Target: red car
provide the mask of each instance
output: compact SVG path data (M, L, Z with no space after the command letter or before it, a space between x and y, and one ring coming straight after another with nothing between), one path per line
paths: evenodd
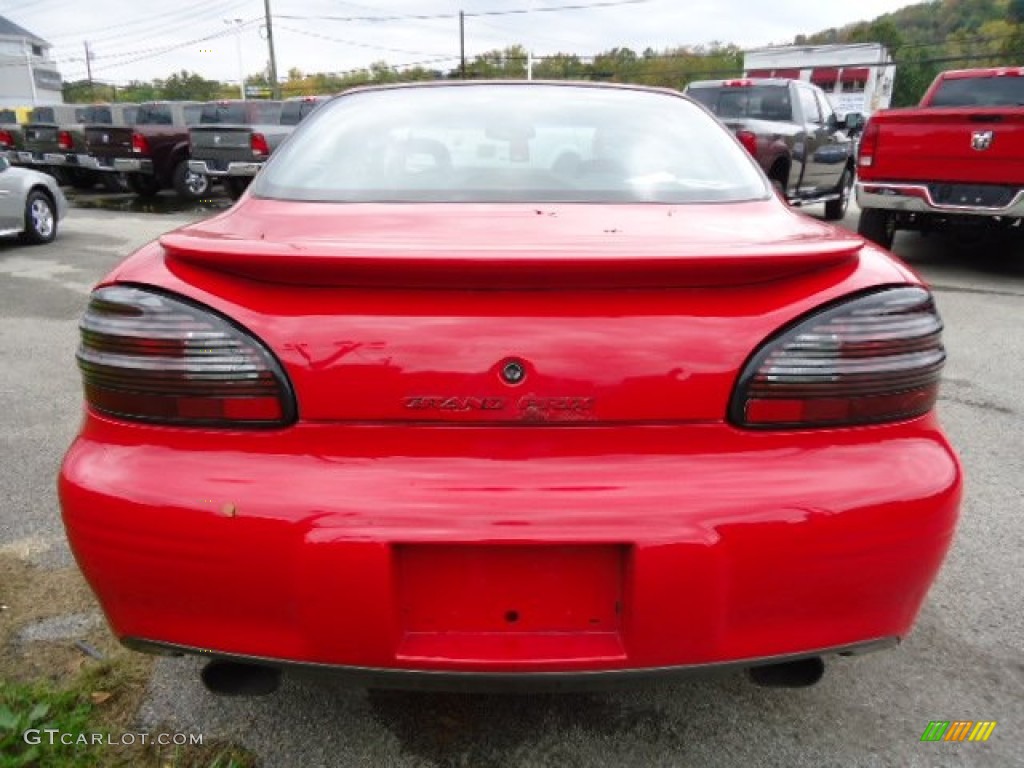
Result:
M230 211L169 233L130 256L96 288L82 321L79 357L87 415L59 474L63 517L75 556L121 641L139 650L209 655L204 681L220 693L272 690L283 668L329 669L377 686L581 686L726 667L750 668L758 682L801 686L821 677L822 657L883 647L907 636L953 537L961 491L961 469L933 411L945 355L934 299L912 272L864 239L789 210L747 153L701 106L676 92L597 84L451 82L354 91L330 101L304 122Z

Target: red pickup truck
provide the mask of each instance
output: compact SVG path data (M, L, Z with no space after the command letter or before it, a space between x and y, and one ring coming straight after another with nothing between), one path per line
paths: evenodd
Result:
M856 195L861 212L858 230L861 235L887 248L891 247L896 229L943 230L971 233L1021 227L1024 216L1024 68L991 68L943 72L935 79L917 108L876 111L865 126L859 150Z

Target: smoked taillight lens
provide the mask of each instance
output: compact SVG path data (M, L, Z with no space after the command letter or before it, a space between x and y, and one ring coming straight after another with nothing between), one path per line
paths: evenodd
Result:
M945 353L941 338L942 324L929 291L919 287L899 287L886 289L847 300L806 317L765 343L747 364L739 380L730 409L730 419L739 426L775 428L836 427L904 420L925 414L935 405Z
M745 130L736 131L737 138L744 147L751 155L756 157L757 153L757 137L755 133Z
M72 137L70 132L61 130L58 134L58 148L64 151L70 151L73 147Z
M869 167L873 166L876 152L879 134L878 123L869 119L863 130L858 150L858 165L861 167Z
M138 133L133 133L131 140L131 148L133 153L149 155L150 150L148 140L142 135Z
M270 149L266 138L262 133L252 132L250 141L251 149L254 156L261 157L267 157L270 153Z
M274 427L293 422L296 414L295 401L287 376L270 351L252 335L206 307L155 291L127 285L113 285L95 290L80 324L81 342L76 356L83 378L86 402L95 410L119 418L152 422L227 427Z

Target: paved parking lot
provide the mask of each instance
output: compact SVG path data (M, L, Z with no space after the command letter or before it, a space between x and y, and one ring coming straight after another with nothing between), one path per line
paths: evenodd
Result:
M232 739L255 751L268 766L669 766L895 766L1024 765L1024 665L1021 655L1024 626L1024 299L1024 243L958 250L939 238L900 233L894 249L931 282L946 323L949 356L940 408L945 425L966 464L967 490L959 536L913 634L899 650L831 663L821 684L798 692L757 689L742 674L634 691L555 696L480 696L388 693L346 689L329 682L288 680L277 694L260 700L230 700L213 697L200 686L196 660L160 660L142 713L143 723ZM53 568L70 562L59 519L54 484L58 463L79 422L79 379L73 363L77 320L91 285L137 245L207 212L145 212L125 204L73 210L56 243L39 249L0 243L0 359L3 365L0 443L0 548ZM996 720L999 724L987 744L919 743L929 720ZM844 223L855 226L855 209Z

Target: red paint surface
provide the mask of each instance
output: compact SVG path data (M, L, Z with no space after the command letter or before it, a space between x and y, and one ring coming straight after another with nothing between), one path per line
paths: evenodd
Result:
M794 432L740 430L726 423L725 412L739 370L762 341L803 313L860 290L914 279L875 248L851 249L849 236L788 211L779 201L674 209L683 223L657 228L668 207L546 206L541 216L527 206L369 207L289 206L248 198L226 214L167 239L185 253L189 230L214 243L234 232L247 243L264 242L243 271L260 279L225 272L225 260L173 259L157 243L144 247L109 279L158 286L220 310L260 337L279 358L295 388L300 421L290 428L248 432L123 424L90 412L62 467L59 492L72 549L118 635L270 658L391 668L511 671L617 669L729 661L808 651L908 633L951 540L960 499L960 467L933 417L874 427ZM435 288L416 290L408 274L374 265L347 273L345 259L398 258L438 279ZM504 398L502 410L408 408L408 397ZM611 274L628 274L632 257L668 278L665 283L611 290ZM513 387L500 380L500 364L511 357L525 362L527 380ZM607 269L600 279L575 285L582 250ZM301 259L283 275L285 249L312 254L318 268ZM760 266L729 270L732 248ZM489 268L523 279L483 281ZM585 410L555 407L575 398L591 403ZM516 404L524 395L535 399L533 412Z

